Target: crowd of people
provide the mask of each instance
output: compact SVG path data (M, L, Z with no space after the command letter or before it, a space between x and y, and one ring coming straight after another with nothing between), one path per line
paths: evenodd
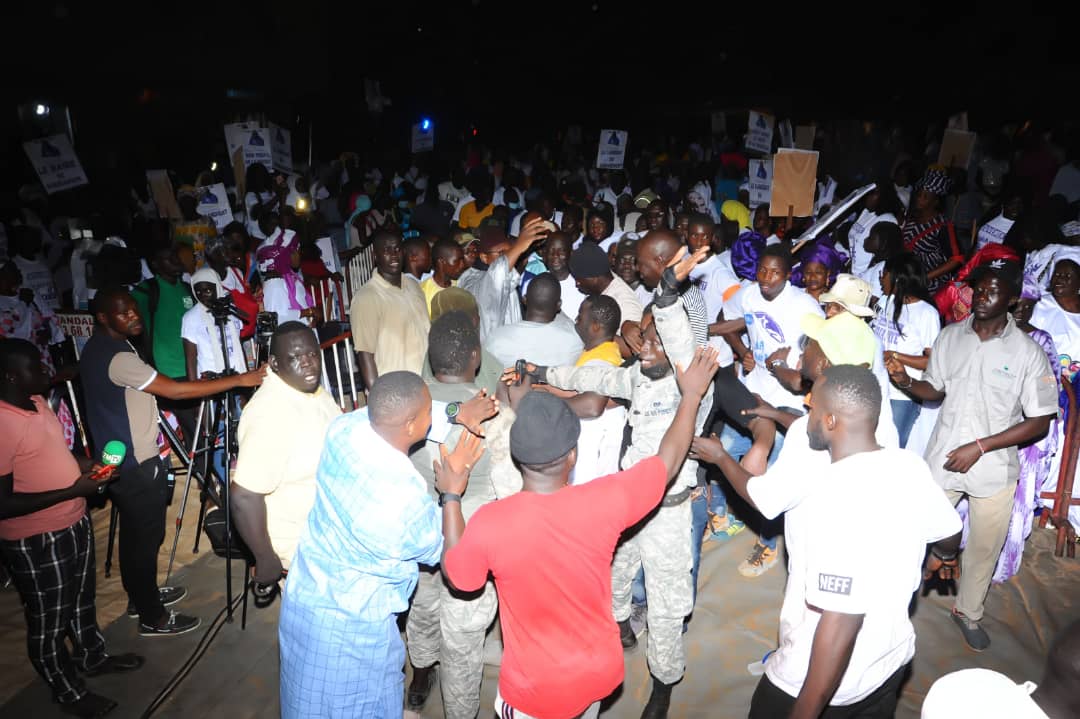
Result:
M94 542L87 508L108 498L119 511L120 576L141 636L173 636L196 630L202 620L173 609L187 589L157 585L172 462L158 420L171 417L189 450L205 420L203 399L225 396L239 415L238 451L213 450L214 481L227 482L236 536L253 560L252 582L264 598L280 589L280 709L285 717L391 717L423 709L438 684L445 717L463 719L490 714L479 700L485 653L493 623L501 626L502 656L494 710L498 717L591 718L623 680L624 654L644 635L652 689L641 717L665 717L688 664L684 635L692 621L703 541L723 543L747 530L756 540L737 571L749 581L772 570L787 549L787 578L776 643L748 709L750 717L892 717L917 642L908 606L924 580L956 581L955 638L977 653L992 646L983 620L988 592L1020 571L1024 545L1061 474L1069 385L1080 367L1080 154L1027 125L984 133L965 168L935 165L936 143L913 150L896 134L851 152L824 131L814 217L779 217L750 199L747 152L720 136L628 154L623 170L590 170L579 147L508 153L470 145L464 157L420 154L389 163L352 154L287 177L252 163L232 198L234 220L220 227L198 213L212 176L177 185L178 218L160 218L140 188L125 219L54 216L40 187L25 186L0 244L0 551L26 609L29 658L67 714L104 717L116 703L89 690L84 677L139 669L141 655L108 655L94 614ZM923 716L942 716L959 691L984 693L1026 717L1080 714L1080 622L1063 631L1039 688L992 673L945 677L932 691ZM362 405L347 413L326 376L321 342L349 331ZM95 328L74 366L56 317L61 308L87 311ZM49 402L49 383L76 378L90 445L81 457L67 401ZM849 192L872 183L846 213L815 226ZM114 440L127 449L113 469L92 461ZM343 280L351 263L371 269L361 286ZM889 498L887 511L865 511L866 494ZM1053 521L1080 523L1075 511L1058 507Z

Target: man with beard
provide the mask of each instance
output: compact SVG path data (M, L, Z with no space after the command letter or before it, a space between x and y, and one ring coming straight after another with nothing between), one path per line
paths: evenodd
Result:
M822 716L893 716L899 688L915 648L915 634L907 609L922 577L953 577L961 534L961 519L940 492L925 461L908 450L880 447L875 432L880 417L881 389L870 369L849 364L826 368L814 383L810 413L804 424L808 442L797 464L779 462L762 476L750 477L714 440L695 439L691 456L718 463L737 491L768 518L784 514L790 569L780 618L779 649L770 656L751 703L750 719L781 716L806 718ZM868 493L888 498L888 512L865 512L858 507ZM852 537L888 536L888 542L853 542ZM923 573L919 573L929 543L932 549Z

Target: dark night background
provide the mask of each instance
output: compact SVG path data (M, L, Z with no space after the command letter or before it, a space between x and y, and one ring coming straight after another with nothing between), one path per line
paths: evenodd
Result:
M169 167L189 180L213 160L225 161L222 124L256 111L293 130L295 157L306 160L308 128L313 127L315 160L329 160L344 150L406 152L410 124L427 115L435 121L437 150L453 149L474 126L480 141L514 149L553 139L569 122L584 125L586 133L607 126L630 129L632 143L651 141L660 135L707 135L711 109L763 108L798 122L878 120L903 123L917 138L928 123L942 124L950 114L967 109L973 130L989 129L1007 120L1056 123L1076 117L1076 25L1073 13L1017 7L881 4L872 9L807 3L797 8L757 3L657 3L645 5L601 0L568 3L471 1L337 3L326 0L124 5L70 0L41 0L4 7L6 87L0 121L6 193L34 177L19 143L41 132L19 118L18 104L42 102L70 107L77 150L93 185L105 172L140 176L146 168ZM377 79L392 104L377 121L367 112L363 79Z

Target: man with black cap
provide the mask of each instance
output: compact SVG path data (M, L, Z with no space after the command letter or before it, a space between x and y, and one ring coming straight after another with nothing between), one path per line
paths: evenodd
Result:
M1022 265L1011 260L994 260L975 269L967 279L973 289L971 317L944 328L932 347L929 365L921 380L912 379L896 359L885 360L891 379L900 389L922 401L943 401L925 456L936 481L954 504L967 495L970 508L970 534L963 553L957 598L951 614L969 647L979 652L990 645L989 637L980 625L990 581L1008 529L1019 471L1017 446L1044 436L1057 409L1057 381L1045 353L1027 334L1017 328L1009 309L1021 295ZM938 563L955 561L955 556L938 557Z
M612 568L613 611L626 647L636 642L629 622L632 583L640 568L644 568L646 588L650 601L648 615L649 634L647 655L654 686L646 716L665 717L672 686L681 678L686 664L682 634L683 618L692 611L693 599L691 546L687 539L691 529L691 492L697 483L697 462L687 460L660 507L637 532L618 547ZM560 388L631 400L629 423L633 431L632 441L621 463L625 469L654 453L680 403L680 392L673 369L676 363L687 366L697 346L679 291L693 266L703 257L704 251L688 255L683 247L660 273L657 297L653 306L653 320L645 329L637 364L626 368L597 366L536 368L536 378ZM695 428L700 431L713 403L711 393L701 404Z
M570 258L570 269L579 291L586 296L598 294L605 295L615 300L619 307L622 322L640 323L642 316L642 305L635 291L622 279L612 274L607 254L593 242L584 242L579 248L574 250ZM631 354L625 344L619 343L625 358Z
M624 661L610 606L612 552L622 532L652 510L661 499L666 485L679 476L697 421L699 405L716 370L715 352L699 349L675 371L680 395L676 411L665 419L666 430L652 456L642 457L626 470L582 485L567 486L577 455L580 422L564 401L546 392L530 392L531 376L508 378L522 383L507 388L509 405L517 415L510 433L510 452L522 468L523 492L478 509L455 545L454 534L464 523L459 503L467 482L440 482L445 539L444 572L455 587L464 591L481 588L491 573L498 591L505 648L495 705L499 717L597 717L600 702L623 681ZM683 313L676 303L666 308L680 317ZM667 693L662 710L649 716L666 715Z

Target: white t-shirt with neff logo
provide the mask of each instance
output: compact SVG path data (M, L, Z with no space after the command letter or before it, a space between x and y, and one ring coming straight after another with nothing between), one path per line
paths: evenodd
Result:
M940 317L936 308L923 300L908 304L903 304L898 322L893 321L896 299L892 294L881 299L871 327L882 343L886 352L891 351L916 356L922 356L925 350L932 346L941 329ZM912 367L906 367L908 375L914 379L922 379L922 371Z
M778 461L764 476L752 478L747 491L764 516L771 519L785 512L785 534L789 557L789 572L780 619L779 646L766 663L765 674L776 687L793 697L798 696L807 675L815 633L823 611L864 616L849 664L829 705L850 705L867 697L914 657L915 633L907 611L913 593L920 586L926 545L961 531L961 519L933 479L926 462L914 452L898 449L885 449L853 455L832 464L827 452L815 452L807 446L792 455L786 443L781 455L788 454L788 462ZM865 512L866 497L888 497L888 512ZM796 432L806 441L805 425Z
M786 390L768 370L766 363L769 356L782 347L790 348L786 360L789 367L795 367L801 356L800 344L804 334L800 324L806 314L825 316L819 303L806 292L787 283L778 296L770 302L762 296L759 285L755 283L744 287L725 306L725 317L743 317L746 323L749 348L753 353L756 365L754 369L743 377L744 386L775 407L803 408L801 396Z

